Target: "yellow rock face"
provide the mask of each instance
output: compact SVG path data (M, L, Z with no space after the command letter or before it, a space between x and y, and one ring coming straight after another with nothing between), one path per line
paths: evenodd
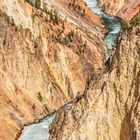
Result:
M71 108L58 110L59 111L50 129L51 135L50 139L55 140L101 140L122 140L139 139L140 133L140 86L140 51L139 53L140 47L140 36L139 32L140 28L138 27L131 30L124 32L122 36L120 44L113 55L109 63L109 66L100 72L99 76L89 84L88 88L85 92L85 94L76 98L72 104L71 102Z
M68 2L62 3L57 0L54 6L61 15L62 17L67 15L67 19L64 24L65 29L59 41L54 38L59 37L58 33L58 29L62 29L61 24L54 26L51 21L46 21L46 14L40 10L34 8L26 2L17 0L2 0L0 6L0 110L0 139L5 140L14 140L18 131L23 128L24 125L37 121L52 112L56 110L61 106L75 98L78 95L82 94L85 88L87 82L102 65L108 54L107 50L102 40L104 35L105 30L101 23L100 19L87 8L85 17L80 16L68 7ZM74 31L74 36L71 42L65 44L58 42L72 31ZM80 1L80 5L84 8L84 4ZM80 48L82 45L82 51Z

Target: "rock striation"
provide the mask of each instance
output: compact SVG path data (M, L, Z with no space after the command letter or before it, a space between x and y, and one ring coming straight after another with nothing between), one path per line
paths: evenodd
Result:
M138 0L100 0L99 3L100 5L105 11L106 12L112 15L115 15L125 20L125 21L129 21L137 14L140 9L140 1Z
M51 135L50 140L96 140L140 140L140 30L139 26L124 32L121 37L119 44L116 50L112 55L109 62L104 69L98 73L98 76L91 81L85 90L83 95L77 97L70 105L69 103L69 108L60 109L53 123L50 128Z
M5 140L14 140L17 134L19 137L20 131L23 127L23 126L37 121L52 112L57 110L60 107L74 99L77 95L81 95L85 88L86 83L97 70L101 68L108 55L108 52L103 41L105 30L99 17L91 12L82 1L79 0L77 4L81 7L81 12L78 11L69 6L69 1L64 1L56 0L54 8L50 9L53 3L47 1L45 9L37 9L25 1L13 0L2 0L0 6L0 106L1 110L0 113L0 139Z
M41 0L41 7L33 5L26 0L2 0L0 6L0 109L0 139L5 140L14 140L18 138L21 133L21 129L26 125L36 122L68 103L71 103L59 110L55 120L51 126L50 133L52 134L50 139L72 139L89 140L94 138L102 140L107 139L121 139L121 140L138 137L139 131L139 65L140 42L139 33L140 29L137 27L132 30L126 31L122 36L119 46L110 60L106 61L109 55L109 53L103 41L106 30L101 21L100 17L90 11L82 0L54 0ZM119 14L113 12L115 16ZM106 67L103 66L105 62Z

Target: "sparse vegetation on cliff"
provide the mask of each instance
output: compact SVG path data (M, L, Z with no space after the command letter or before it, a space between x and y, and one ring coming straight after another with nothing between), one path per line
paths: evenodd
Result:
M46 16L45 19L48 24L48 32L49 36L48 38L50 41L57 42L70 48L77 54L79 55L84 52L85 47L87 46L87 42L83 41L81 34L77 34L79 33L72 31L74 30L66 31L65 30L65 26L66 20L61 18L58 12L53 8L50 10L47 9L47 7L42 8L44 9L39 9L42 10L44 13L45 11ZM71 0L73 1L69 2L69 8L70 8L75 11L77 11L75 12L81 16L85 16L85 9L81 8L75 0ZM34 4L32 1L33 0L25 0L29 3L37 8L40 8L40 0L36 0ZM40 97L39 95L38 97Z
M47 10L49 9L45 8L43 9L46 14L47 18L46 16L46 22L50 22L54 24L55 25L60 25L58 24L62 21L59 16L59 15L55 9Z
M70 139L72 134L75 138L78 138L94 139L99 133L103 139L117 139L113 137L117 134L120 139L120 132L125 133L127 125L128 118L133 110L132 115L136 115L139 117L135 112L138 107L139 96L137 95L138 91L138 76L139 65L135 62L139 61L139 40L135 42L136 34L133 38L134 31L129 39L129 32L122 37L126 39L125 40L122 45L116 49L115 55L109 62L109 69L104 66L104 61L108 56L108 52L103 41L104 35L106 31L99 17L91 12L84 4L82 0L74 0L70 8L68 5L71 0L22 0L16 0L12 1L8 0L2 0L0 8L3 12L0 12L0 75L0 90L1 94L0 98L1 102L0 123L0 139L5 140L11 140L15 137L18 139L22 132L21 129L26 125L36 122L40 119L55 111L62 110L61 106L70 102L56 125L58 127L57 131L62 130L62 135L59 131L57 139L63 139L63 134ZM44 128L39 130L35 133L34 128L32 133L36 140L37 139L36 134L42 131L46 134L46 128L43 124ZM45 125L49 126L51 122L50 118ZM137 45L135 48L128 45ZM139 125L130 125L130 128ZM42 133L41 132L41 137L46 138ZM59 118L58 113L57 113L55 118ZM51 133L55 132L55 128L52 130ZM99 68L102 71L98 74ZM54 4L54 8L49 5ZM130 100L126 94L130 95ZM26 137L25 140L31 139ZM137 58L133 56L137 54ZM131 104L133 99L134 104Z
M78 14L83 17L84 15L85 17L85 9L83 9L78 3L77 4L75 0L73 0L69 2L69 8L70 8L76 12Z
M130 22L131 25L134 26L139 26L140 24L140 10L139 12Z
M39 101L42 102L43 100L43 96L42 98L41 92L38 92L36 96Z
M122 20L122 22L121 22L124 29L129 29L130 27L139 26L140 24L140 12L129 22L125 22L127 21Z
M34 0L36 1L30 0L24 0L33 6L35 6L38 10L40 8L41 4L41 0Z
M0 16L3 16L4 14L0 9Z
M54 31L52 34L50 39L54 41L56 41L61 44L70 48L77 54L79 55L84 52L85 49L87 45L87 42L83 40L81 34L79 34L73 30L69 31L68 33L64 33L64 31L62 27L61 26L61 30L60 28Z
M135 44L140 44L139 40L139 35L136 34L140 29L136 27L130 31L123 32L122 39L114 55L110 57L111 65L110 70L106 70L102 69L99 74L98 72L94 75L92 81L90 77L87 80L88 86L90 88L85 88L85 92L84 92L83 96L77 96L72 103L73 107L69 109L63 108L57 112L57 116L53 122L50 126L50 135L51 133L50 139L71 139L75 138L78 139L81 135L89 140L92 140L92 138L104 140L109 138L112 140L117 139L115 140L135 139L133 140L139 139L139 129L138 128L140 112L139 111L139 85L139 61L139 51L140 45ZM103 131L109 128L107 127L113 127L108 131ZM125 109L127 105L129 112ZM94 129L95 133L91 133ZM113 69L117 67L117 70ZM119 89L121 84L121 90ZM106 122L106 117L108 119ZM61 128L58 126L63 126ZM98 127L100 129L95 129ZM127 119L125 120L121 118Z
M35 6L36 8L40 8L41 4L41 1L39 0L35 0Z

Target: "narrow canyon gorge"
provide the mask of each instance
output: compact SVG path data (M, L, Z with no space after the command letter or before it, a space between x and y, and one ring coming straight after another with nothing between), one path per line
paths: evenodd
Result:
M110 0L18 0L1 0L0 5L0 109L0 140L93 140L140 140L140 0L120 0L116 1Z

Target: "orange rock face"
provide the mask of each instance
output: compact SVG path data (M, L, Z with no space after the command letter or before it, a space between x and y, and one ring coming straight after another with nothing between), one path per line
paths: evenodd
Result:
M139 84L140 78L140 59L139 55L140 43L140 28L135 28L124 32L121 39L120 43L115 52L110 59L110 65L105 65L109 68L101 71L97 78L90 82L89 86L83 95L78 97L71 103L69 108L61 108L58 112L53 122L50 127L50 134L51 132L50 140L139 140L140 128L140 88Z
M51 13L47 14L41 10L35 8L26 2L17 0L9 1L11 0L2 0L0 6L0 109L0 139L5 140L14 140L18 131L22 129L24 125L37 121L65 104L69 102L79 94L82 94L85 89L87 81L90 77L94 76L94 72L101 68L107 54L107 50L103 41L103 34L105 30L101 23L100 18L94 14L89 9L85 9L85 14L82 18L80 11L75 11L68 6L68 1L56 1L54 6L59 14L60 15L60 19L55 18L60 22L57 25L53 23L54 21L50 17ZM82 9L86 8L84 4L80 2ZM61 19L66 19L63 23Z
M100 6L104 8L102 9L106 10L104 11L110 14L115 15L127 21L129 21L137 14L140 9L140 0L100 0Z

